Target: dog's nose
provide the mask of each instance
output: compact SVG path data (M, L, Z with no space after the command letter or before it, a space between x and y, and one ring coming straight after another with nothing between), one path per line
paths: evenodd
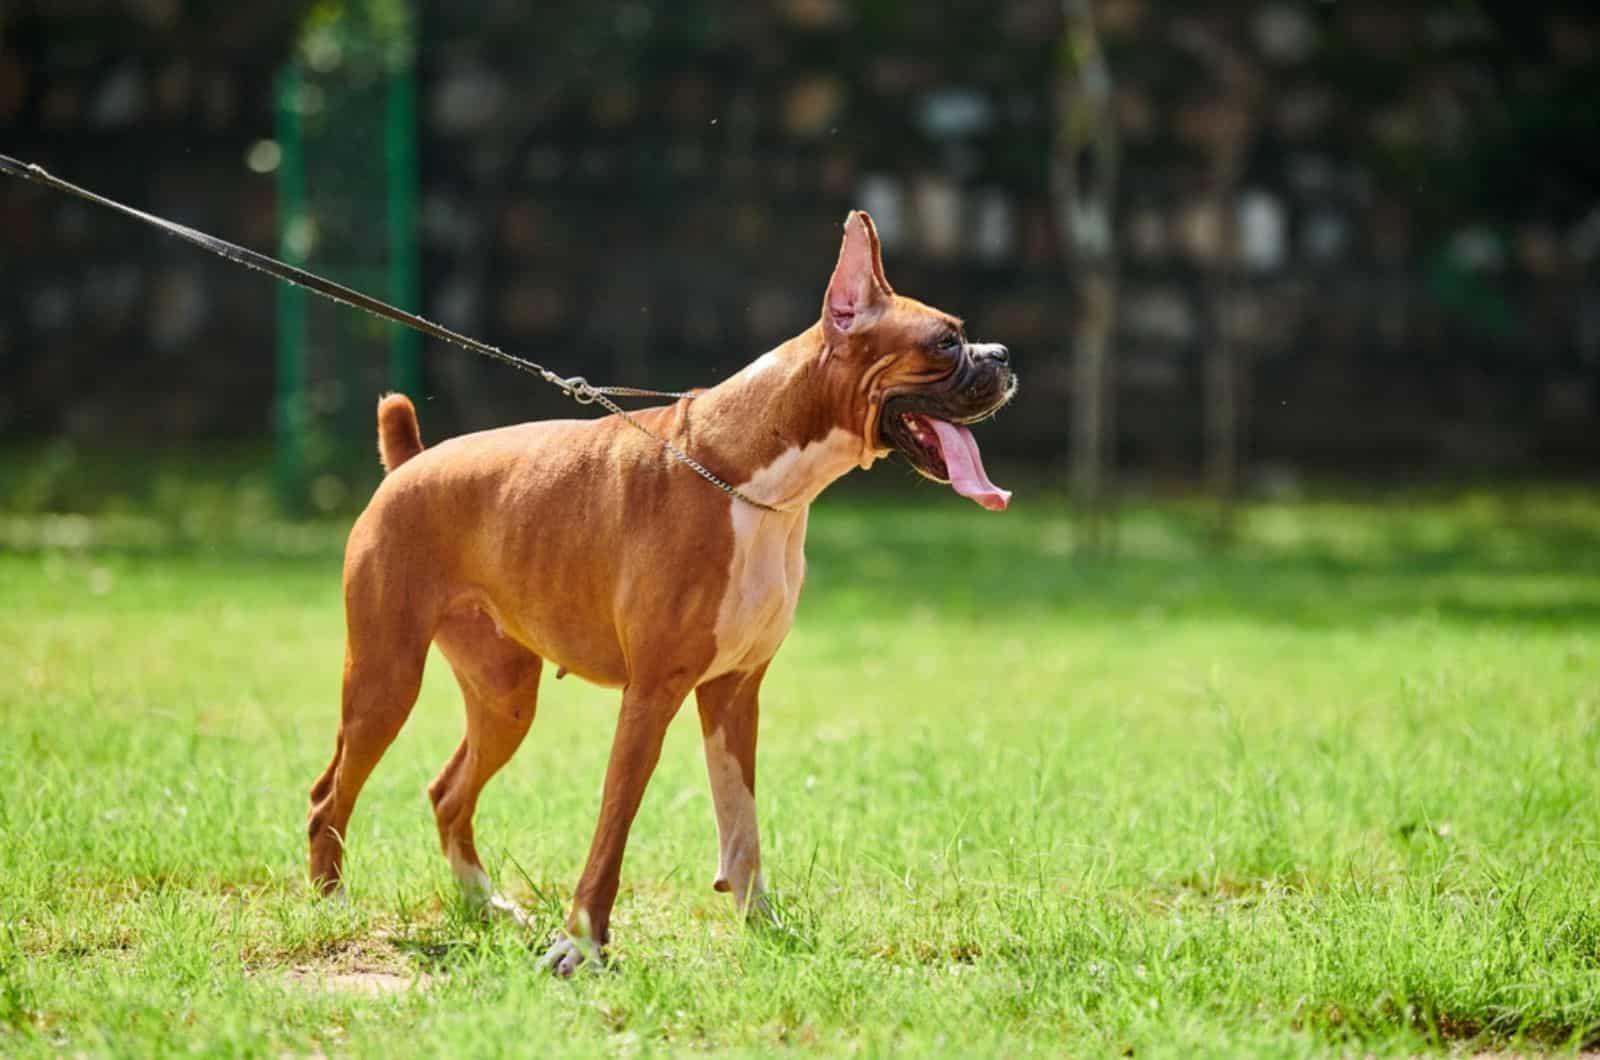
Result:
M1008 348L1002 344L990 344L987 351L987 355L996 362L1002 365L1008 365L1010 361L1010 356Z

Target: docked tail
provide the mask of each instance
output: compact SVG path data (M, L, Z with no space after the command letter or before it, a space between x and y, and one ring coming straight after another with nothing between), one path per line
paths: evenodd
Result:
M380 399L377 412L379 453L385 472L391 472L424 449L413 403L404 394L390 393Z

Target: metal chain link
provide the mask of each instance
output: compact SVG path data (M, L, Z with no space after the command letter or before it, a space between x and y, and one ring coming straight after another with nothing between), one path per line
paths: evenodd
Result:
M784 510L751 497L719 477L672 443L649 429L632 414L610 399L610 395L675 397L689 397L685 392L676 394L625 387L594 387L581 376L561 378L541 369L547 379L564 391L579 404L597 403L657 442L671 455L710 483L734 498L762 510L778 513Z
M27 164L0 153L0 172L79 197L150 225L229 260L309 290L324 297L405 326L429 336L533 374L558 388L579 404L598 404L657 442L666 452L728 495L761 510L780 513L784 510L753 498L729 484L610 399L614 397L658 397L676 399L692 396L684 392L670 392L621 386L595 387L582 376L562 377L534 361L519 357L308 271L210 235L107 198L48 173L37 164Z

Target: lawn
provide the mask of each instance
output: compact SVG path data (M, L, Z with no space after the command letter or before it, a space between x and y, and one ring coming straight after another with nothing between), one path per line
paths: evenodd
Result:
M1027 495L998 517L930 488L885 501L846 492L813 512L807 598L765 687L758 795L767 867L787 927L750 932L711 888L717 845L692 709L674 726L627 851L612 969L555 982L534 969L588 849L616 695L548 678L531 738L485 793L476 831L491 873L540 918L537 932L478 919L456 899L423 790L460 738L461 710L449 671L435 658L410 724L369 783L351 827L348 904L313 901L303 878L305 792L331 753L342 645L338 523L277 524L257 493L193 494L179 486L83 516L48 515L48 497L0 519L0 1041L0 1054L484 1055L727 1053L1282 1055L1573 1050L1600 1040L1600 498L1572 490L1461 491L1263 505L1247 511L1233 549L1212 550L1200 511L1178 502L1130 508L1114 560L1076 559L1066 507Z

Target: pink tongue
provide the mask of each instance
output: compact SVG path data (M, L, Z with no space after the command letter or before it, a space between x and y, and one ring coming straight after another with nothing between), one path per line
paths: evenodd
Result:
M988 510L1001 511L1008 506L1011 493L996 486L989 480L984 470L976 441L968 428L927 416L938 436L952 487L959 494L969 498Z

